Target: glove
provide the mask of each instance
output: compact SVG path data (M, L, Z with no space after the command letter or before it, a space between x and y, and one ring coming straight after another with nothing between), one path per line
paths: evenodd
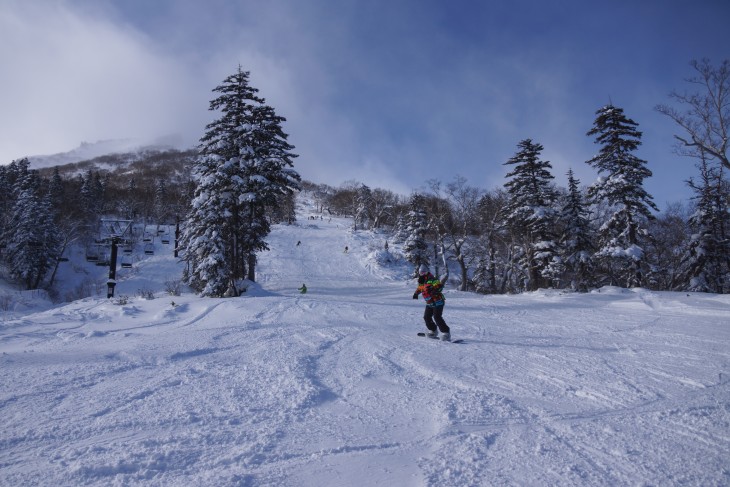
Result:
M418 299L418 292L415 292L413 295L413 299Z

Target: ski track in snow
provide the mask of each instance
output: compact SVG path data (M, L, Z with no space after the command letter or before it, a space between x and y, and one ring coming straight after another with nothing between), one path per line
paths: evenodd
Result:
M306 220L312 207L300 204L298 225L275 227L270 239L271 250L260 256L258 285L249 296L233 299L200 299L191 294L171 298L159 292L155 300L133 299L123 306L95 297L0 322L0 425L0 485L110 485L311 486L374 485L423 486L532 485L730 485L730 297L608 288L583 295L548 290L517 296L484 296L448 290L445 317L455 337L466 337L467 345L447 344L414 336L422 328L423 302L410 299L415 285L401 276L398 265L382 269L368 256L385 241L377 234L350 231L348 219ZM119 279L120 291L163 278L177 268L168 248L159 247L155 257ZM310 289L306 295L296 292L303 282Z

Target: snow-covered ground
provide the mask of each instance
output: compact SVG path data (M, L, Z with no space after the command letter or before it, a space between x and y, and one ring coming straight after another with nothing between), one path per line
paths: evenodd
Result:
M405 278L407 266L382 250L383 236L350 232L347 219L308 219L310 208L303 204L297 226L277 226L271 236L271 251L261 255L258 284L245 298L204 300L189 293L174 297L164 293L165 282L181 273L169 246L157 245L157 253L118 273L117 295L131 296L127 305L98 296L43 310L29 296L24 309L0 311L0 486L150 485L155 486L309 486L674 485L730 485L730 296L605 288L585 295L544 291L515 296L484 296L448 290L445 316L455 338L466 338L467 344L452 344L421 338L423 302L411 300L415 284ZM157 291L153 300L142 298L138 290ZM297 290L304 282L310 291L303 296Z

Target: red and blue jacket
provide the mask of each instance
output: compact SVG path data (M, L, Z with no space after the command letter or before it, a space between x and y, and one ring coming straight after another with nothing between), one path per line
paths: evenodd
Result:
M422 294L427 306L436 307L445 305L445 298L441 291L444 285L429 272L424 278L419 278L419 286L418 286L415 294Z

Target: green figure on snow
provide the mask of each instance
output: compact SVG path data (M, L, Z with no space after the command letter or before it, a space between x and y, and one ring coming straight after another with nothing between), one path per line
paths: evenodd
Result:
M305 284L303 283L301 287L297 289L299 290L301 294L306 294L307 292L307 288Z

